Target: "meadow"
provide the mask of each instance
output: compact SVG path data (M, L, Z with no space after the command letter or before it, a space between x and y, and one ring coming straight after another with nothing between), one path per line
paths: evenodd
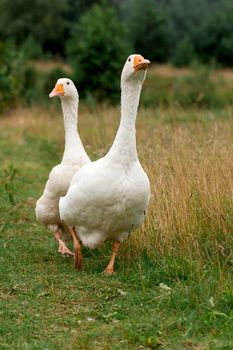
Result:
M233 298L232 281L233 253L233 108L229 106L210 108L172 106L140 107L137 123L137 138L139 157L150 178L152 193L149 212L145 224L122 245L116 264L117 273L109 278L101 274L110 256L110 246L94 251L84 249L84 268L82 272L75 272L71 258L58 256L56 244L51 234L35 220L34 209L36 199L40 196L50 169L60 161L64 143L63 125L59 102L51 102L48 108L36 107L15 109L0 117L0 253L0 321L0 349L38 350L43 349L162 349L229 350L233 348ZM119 107L89 105L80 107L79 120L80 134L87 151L93 160L105 154L112 142L119 122Z

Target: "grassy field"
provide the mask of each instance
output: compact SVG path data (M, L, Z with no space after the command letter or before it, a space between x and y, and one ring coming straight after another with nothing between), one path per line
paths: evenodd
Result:
M84 270L78 273L74 271L72 259L58 256L56 244L51 234L35 221L34 210L35 201L40 196L49 171L61 158L64 137L61 113L59 109L44 110L39 108L19 109L0 118L0 304L0 349L40 350L65 349L158 349L231 350L233 346L233 298L232 279L233 257L232 253L233 215L233 114L232 107L216 110L182 109L178 106L172 108L140 109L137 126L138 146L140 158L150 177L153 192L150 204L150 209L145 225L124 243L117 260L117 274L108 278L101 274L109 259L110 247L94 251L84 250L85 263ZM82 140L93 160L102 156L112 143L119 120L119 109L102 107L84 108L80 111L79 123Z

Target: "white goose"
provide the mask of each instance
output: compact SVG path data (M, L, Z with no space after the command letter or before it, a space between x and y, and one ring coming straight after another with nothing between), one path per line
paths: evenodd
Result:
M65 78L60 78L57 82L53 90L50 94L49 97L59 96L61 100L64 121L65 135L65 147L63 157L61 163L53 168L49 175L44 191L42 195L37 202L35 210L36 218L53 232L54 236L58 243L58 251L62 254L74 255L66 246L62 239L62 234L68 232L65 224L61 222L59 211L59 199L66 194L73 176L81 167L90 162L90 160L85 151L80 138L77 132L77 115L79 99L77 90L72 80Z
M106 156L85 166L76 173L73 178L66 196L61 198L59 204L61 218L73 228L73 240L75 236L75 232L83 245L90 248L95 248L102 245L107 240L114 240L111 259L104 273L113 273L116 254L122 241L135 229L141 225L144 220L149 202L150 192L150 185L148 177L144 171L138 159L136 144L136 138L135 123L142 85L146 75L146 70L150 62L139 55L130 55L124 66L121 77L121 119L119 128L114 143ZM82 261L81 246L76 238L75 251L78 261L77 265L80 266Z

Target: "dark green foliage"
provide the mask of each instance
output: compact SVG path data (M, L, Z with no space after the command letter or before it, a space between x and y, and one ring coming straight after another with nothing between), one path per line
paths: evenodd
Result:
M101 17L102 28L111 37L114 46L120 35L122 43L126 41L129 47L156 62L162 62L171 61L178 66L188 64L195 59L208 63L213 61L228 66L233 66L233 5L232 0L185 0L104 0L106 16ZM78 32L86 37L91 35L95 36L96 22L101 18L91 9L97 5L102 8L103 0L37 0L32 2L28 0L18 0L11 2L4 0L0 0L0 41L12 40L18 48L23 48L27 58L37 58L43 56L54 55L65 56L65 46L70 37L76 38L77 46L81 48L82 37L78 37ZM111 23L112 19L119 27L119 36ZM107 34L100 39L108 46ZM86 23L82 18L89 13L88 12L92 13ZM114 18L108 13L114 8L116 12ZM127 34L122 28L123 24L127 29ZM97 30L97 37L101 33ZM96 47L92 46L92 53ZM98 18L93 18L94 14Z
M125 35L124 40L128 41L130 47L148 57L153 61L162 62L172 60L177 66L192 62L195 57L205 62L214 60L225 65L233 66L233 48L233 26L233 4L231 0L195 0L189 0L185 1L181 0L123 0L119 2L115 0L105 0L106 20L101 22L107 33L109 28L107 8L113 8L117 11L114 21L118 20L119 28L124 23L128 30L129 35ZM18 0L11 2L4 0L0 0L0 40L13 40L18 47L23 46L28 57L37 58L42 55L55 54L65 56L65 45L71 34L78 31L77 27L84 28L84 23L79 21L97 3L101 8L102 0L79 1L63 0L37 0L32 3L28 0ZM116 34L110 31L113 41ZM85 29L90 33L88 25Z
M80 92L88 92L92 91L97 98L113 98L119 94L120 74L124 63L130 51L127 44L127 39L125 26L119 22L114 8L106 5L106 2L99 5L94 5L79 21L68 44L68 55L71 63L74 69L74 79L78 86Z
M16 51L13 45L9 43L7 44L0 43L0 110L1 112L8 108L9 105L14 107L18 103L22 96L23 92L24 83L25 75L25 62L22 53Z
M187 37L182 40L181 41L178 45L172 59L173 64L179 67L191 65L189 64L192 63L196 57L195 49L191 39L188 37Z
M5 44L1 43L0 46L0 115L8 109L16 107L19 105L28 105L39 102L40 104L47 105L49 100L48 96L58 78L63 77L69 77L69 74L59 67L55 67L50 71L41 72L37 71L33 65L27 63L25 56L24 51L18 51L13 44L9 43Z
M68 21L69 21L71 25L77 21L81 16L85 14L85 12L89 10L94 4L100 3L103 1L101 0L68 0L69 5L68 14Z
M129 27L131 40L134 45L135 52L139 53L154 62L162 62L166 61L170 53L170 35L167 17L165 15L164 11L160 10L159 8L153 0L147 0L146 2L143 0L129 0L126 5L123 16L125 21Z
M193 41L196 48L197 55L205 62L209 62L212 58L226 66L233 66L233 2L225 2L225 5L218 6L213 13L211 12L201 24L194 33L193 37Z
M25 73L24 92L25 102L30 105L32 103L39 97L39 89L37 88L40 81L38 74L34 67L29 66L25 68Z
M215 108L232 105L233 101L233 87L231 83L219 75L220 72L213 66L209 66L201 65L196 62L194 62L186 72L175 75L161 76L149 71L148 75L143 87L141 99L141 104L147 107L151 106L166 105L177 105L185 107L189 107L193 106L200 107Z
M24 85L25 95L25 101L27 104L38 103L41 105L47 106L49 103L49 94L53 88L56 82L60 78L65 77L69 78L70 77L68 73L58 66L53 68L51 71L45 72L41 72L37 71L34 67L29 65L25 71L25 81Z
M10 39L14 41L17 46L24 44L24 42L33 38L34 42L40 46L43 50L58 53L56 52L63 51L65 37L64 39L65 30L67 26L65 16L68 9L68 0L37 0L33 1L27 0L18 0L12 1L4 0L0 0L0 40Z
M42 58L44 53L43 52L41 47L36 41L33 36L29 36L23 43L21 50L23 51L24 55L27 59L34 59L39 60L37 59Z
M190 36L199 26L202 23L206 20L206 16L211 12L218 0L185 0L155 0L154 2L166 13L169 23L170 35L172 39L171 43L172 55L181 41L188 36Z
M81 95L85 95L92 104L98 99L109 99L113 101L119 101L119 91L120 74L126 58L130 53L139 53L154 62L171 62L177 66L186 66L198 62L206 64L214 63L218 65L233 66L233 0L195 0L124 0L120 1L114 0L73 0L37 0L33 2L26 0L18 0L11 2L4 0L0 0L0 104L1 112L5 109L16 105L20 102L32 103L37 100L45 103L50 85L61 75L68 75L58 71L36 71L32 65L28 66L28 61L49 58L65 57L65 47L67 47L67 60L71 62L74 69L73 77ZM198 83L201 88L201 80L190 77L190 81L182 78L177 82L170 84L164 80L155 85L156 91L146 88L143 98L145 105L164 103L171 103L174 99L183 105L196 104L194 96L199 95L194 91ZM204 80L205 96L198 104L209 105L217 105L232 102L231 91L224 90L220 98L212 90L212 81L208 88ZM164 95L164 90L169 90L168 94Z
M170 36L173 39L172 44L173 48L171 57L174 63L178 65L183 65L191 62L196 58L205 63L215 61L221 64L229 66L233 66L233 4L231 0L195 0L197 1L189 0L185 1L179 0L162 0L163 7L168 14L171 29ZM184 53L184 59L181 58Z

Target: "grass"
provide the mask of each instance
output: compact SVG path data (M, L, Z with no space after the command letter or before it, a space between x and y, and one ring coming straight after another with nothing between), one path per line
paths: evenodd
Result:
M73 270L72 260L58 256L56 244L50 232L35 221L34 212L35 200L40 196L50 168L59 162L63 148L63 128L60 110L54 109L45 110L37 108L15 110L0 119L0 165L0 261L0 349L120 349L190 349L199 350L232 349L233 313L232 269L233 265L232 247L233 219L233 127L233 110L229 108L216 110L184 109L177 106L172 108L141 109L138 118L137 132L140 158L151 179L152 195L148 217L144 226L130 237L123 245L117 261L117 274L108 278L101 274L109 259L110 247L94 251L84 250L85 262L84 272L78 273ZM80 113L80 134L89 154L95 159L103 155L113 140L119 119L118 108L102 108L82 109Z

